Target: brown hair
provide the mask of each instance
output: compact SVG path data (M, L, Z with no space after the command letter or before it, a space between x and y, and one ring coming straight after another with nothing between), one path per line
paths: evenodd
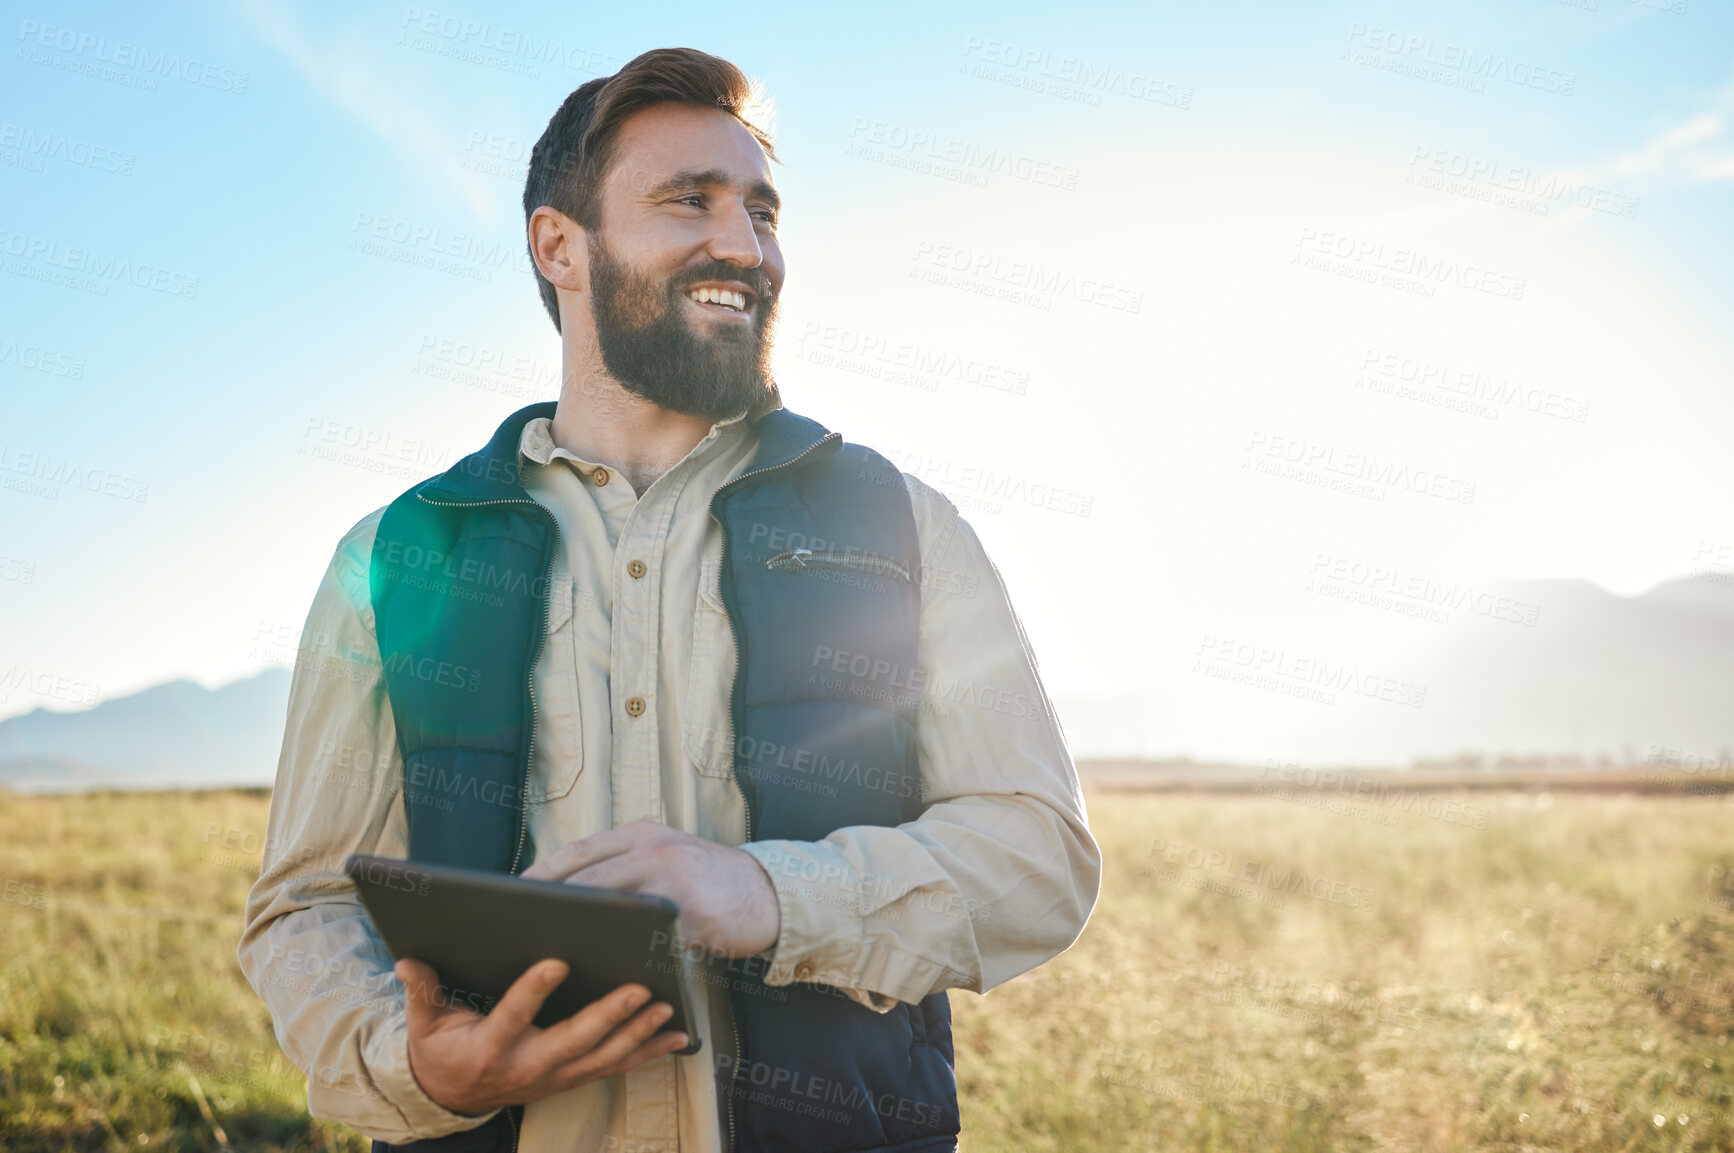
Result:
M532 150L523 199L526 223L537 208L546 204L572 218L585 228L594 231L600 223L600 189L621 124L632 114L657 103L676 102L722 108L749 129L771 159L777 159L769 132L749 118L757 113L763 101L754 85L738 67L722 58L689 47L650 50L634 58L614 75L589 80L566 97ZM533 250L530 261L545 306L558 331L560 326L555 289L536 268Z

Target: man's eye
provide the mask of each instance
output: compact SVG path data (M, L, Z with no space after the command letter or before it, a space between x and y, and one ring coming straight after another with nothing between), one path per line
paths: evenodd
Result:
M764 210L756 210L751 214L756 218L774 226L776 223L776 214L769 210Z
M703 198L702 194L690 194L690 195L677 198L676 203L690 203L695 207L702 207Z

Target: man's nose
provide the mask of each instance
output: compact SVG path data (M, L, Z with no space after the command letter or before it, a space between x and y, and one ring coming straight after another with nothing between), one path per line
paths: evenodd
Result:
M744 206L738 206L734 209L718 214L715 227L708 246L708 252L715 259L729 262L744 268L755 268L761 264L763 257L752 218Z

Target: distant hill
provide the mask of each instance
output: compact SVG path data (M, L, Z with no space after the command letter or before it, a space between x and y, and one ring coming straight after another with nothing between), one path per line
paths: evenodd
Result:
M1728 764L1734 751L1734 584L1680 578L1639 597L1620 597L1581 580L1498 582L1485 590L1540 609L1532 626L1457 610L1443 626L1417 626L1393 619L1387 650L1368 659L1368 665L1426 686L1425 707L1406 708L1341 694L1341 703L1325 708L1195 675L1174 675L1152 699L1061 700L1061 714L1078 759L1124 758L1137 748L1152 756L1257 765L1271 755L1319 764L1492 766L1502 757L1632 765L1656 757ZM0 787L26 792L270 784L275 776L291 675L272 669L212 691L178 680L74 714L38 711L0 722ZM1256 720L1263 748L1236 738Z
M283 669L271 669L212 691L186 680L167 683L78 712L64 713L40 709L0 722L0 786L19 792L54 792L101 788L127 789L270 785L274 778L287 707L290 673Z
M1502 582L1513 597L1541 606L1534 628L1479 620L1470 627L1447 629L1451 642L1428 654L1419 674L1431 687L1426 708L1416 713L1413 733L1421 752L1471 748L1488 752L1562 752L1643 761L1653 748L1715 758L1734 746L1734 586L1691 578L1665 582L1640 597L1622 598L1584 581Z
M1423 707L1401 707L1339 691L1331 707L1291 701L1277 694L1179 671L1158 673L1148 699L1125 695L1111 702L1061 698L1060 714L1081 758L1123 759L1131 749L1153 758L1261 763L1267 756L1319 763L1403 766L1414 762L1490 764L1502 758L1625 763L1678 759L1697 765L1730 763L1734 748L1734 584L1684 577L1663 583L1639 597L1621 597L1581 580L1498 581L1477 588L1539 610L1530 625L1457 606L1442 624L1413 623L1383 609L1354 607L1344 611L1390 627L1347 662L1425 687ZM1322 649L1321 654L1343 660L1346 651ZM1313 652L1296 645L1295 656Z

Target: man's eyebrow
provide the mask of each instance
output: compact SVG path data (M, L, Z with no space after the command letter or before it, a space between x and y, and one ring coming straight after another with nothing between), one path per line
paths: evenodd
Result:
M682 170L649 188L646 194L648 198L656 198L683 191L732 185L734 181L729 174L719 169ZM748 196L768 203L773 210L780 210L780 197L774 188L765 181L756 180L747 187Z

